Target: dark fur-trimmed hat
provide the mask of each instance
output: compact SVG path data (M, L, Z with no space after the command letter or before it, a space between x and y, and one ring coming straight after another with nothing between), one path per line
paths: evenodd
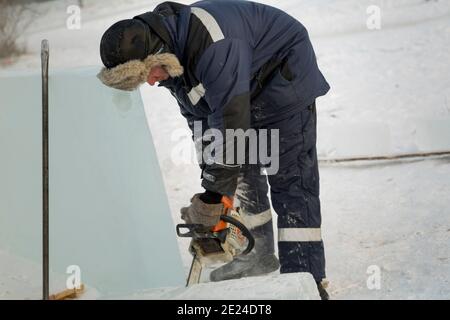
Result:
M97 76L106 85L121 90L132 91L147 80L148 75L151 69L156 66L162 66L172 78L183 74L183 68L178 59L174 54L170 53L170 44L166 42L168 38L164 33L162 36L166 41L144 21L135 18L120 21L111 26L104 34L101 40L100 47L100 53L102 61L105 66Z

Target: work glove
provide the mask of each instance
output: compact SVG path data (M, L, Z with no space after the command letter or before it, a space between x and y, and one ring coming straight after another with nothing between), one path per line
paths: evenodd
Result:
M226 213L226 209L220 201L220 197L216 196L211 197L211 193L207 191L207 192L200 194L196 194L192 197L190 206L181 209L181 218L188 224L200 224L206 227L212 227L218 224L220 220L220 216Z

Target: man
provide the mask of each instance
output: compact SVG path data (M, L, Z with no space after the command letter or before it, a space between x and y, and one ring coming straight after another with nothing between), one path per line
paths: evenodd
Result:
M182 218L188 222L214 226L223 210L222 196L235 197L239 202L243 219L255 238L255 247L249 255L236 257L233 261L213 271L210 276L212 281L217 281L264 274L275 271L281 266L280 273L310 272L316 281L322 298L327 299L328 295L324 288L325 260L320 228L321 220L319 193L319 177L316 150L316 98L327 93L329 86L318 68L315 55L306 30L302 24L281 10L253 2L236 0L199 1L189 6L171 2L161 3L155 10L130 19L117 22L106 31L101 41L101 57L105 67L98 76L104 84L122 90L132 90L146 82L168 88L178 102L182 115L187 119L189 127L194 130L196 123L201 124L202 134L208 129L216 129L223 133L230 129L279 129L279 169L275 174L261 175L262 164L228 162L216 157L213 162L201 163L204 193L193 196L190 206L181 210ZM268 195L267 179L270 185L272 206L278 215L278 248L280 264L274 253L272 217ZM227 154L230 141L222 141Z

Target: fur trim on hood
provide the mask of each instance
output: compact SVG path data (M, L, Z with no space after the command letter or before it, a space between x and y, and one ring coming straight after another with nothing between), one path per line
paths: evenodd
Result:
M146 82L151 69L156 66L162 66L168 73L172 77L177 77L183 75L183 68L175 55L170 53L160 53L162 54L150 55L142 61L140 60L132 60L109 69L104 67L97 76L105 85L119 90L132 91L138 88L142 84Z

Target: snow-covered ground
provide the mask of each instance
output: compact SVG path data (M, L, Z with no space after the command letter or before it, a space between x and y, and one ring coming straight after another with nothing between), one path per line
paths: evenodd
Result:
M263 2L283 9L303 22L309 30L321 69L333 88L328 95L318 100L319 156L325 158L359 155L372 155L424 151L450 150L450 59L448 52L450 45L450 1L446 0L340 0L268 0ZM321 166L321 192L324 240L326 248L328 278L330 282L330 291L334 299L446 299L450 298L450 158L430 160L326 165ZM42 12L31 29L20 40L28 45L29 53L17 59L1 62L1 70L36 69L40 67L39 48L42 37L50 40L52 69L101 64L98 52L98 44L103 31L115 21L152 9L158 1L128 0L85 1L80 30L66 29L67 5L77 1L59 1L51 7L39 7ZM144 86L141 91L163 174L174 221L180 223L179 208L187 204L192 193L201 191L198 166L194 164L174 164L174 147L180 143L173 136L174 130L187 129L185 121L178 112L177 104L166 90ZM371 4L381 8L381 30L369 30L365 24L369 16L366 11ZM187 272L191 257L187 251L188 241L179 239L179 245ZM380 270L380 287L369 289L366 282L376 269Z

